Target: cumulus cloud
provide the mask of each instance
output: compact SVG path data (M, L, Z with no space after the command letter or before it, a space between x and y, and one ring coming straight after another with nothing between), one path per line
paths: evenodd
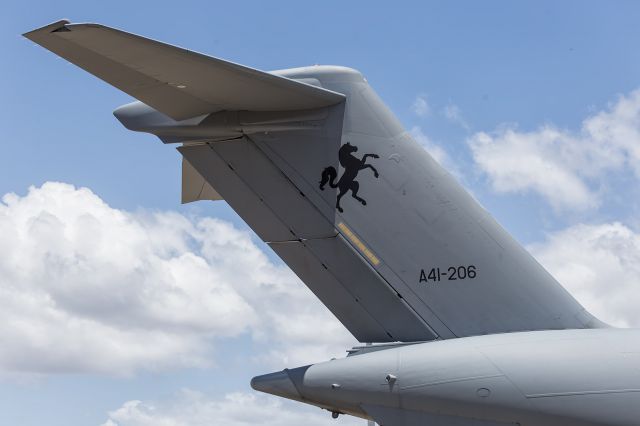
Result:
M580 142L556 129L548 127L532 133L522 133L510 128L500 130L497 134L477 133L472 138L470 144L475 162L488 176L495 191L503 193L533 191L547 199L556 210L570 208L583 210L598 206L597 196L584 180L579 171L571 163L575 161L570 154L579 151Z
M640 89L620 98L604 110L585 119L579 131L574 132L559 128L551 124L543 126L533 132L523 132L512 126L505 125L490 133L480 132L473 135L468 141L474 160L482 172L487 175L494 189L499 192L534 192L544 197L557 210L577 209L582 210L597 207L601 201L598 192L598 182L609 173L630 173L640 179Z
M4 349L0 353L0 373L95 372L127 376L140 369L153 370L186 367L207 367L211 362L215 340L248 333L258 340L270 340L271 361L301 363L318 360L342 351L353 341L350 335L285 265L273 263L252 240L250 234L220 220L208 218L189 218L174 212L129 212L112 208L88 189L61 183L46 183L41 188L31 187L25 197L7 193L0 204L0 337Z
M230 393L219 399L209 398L202 394L191 390L183 390L174 400L157 403L139 401L135 400L126 402L119 408L108 414L108 420L101 426L207 426L214 424L229 426L247 426L251 425L270 426L293 426L304 425L309 426L333 424L340 426L362 425L365 421L348 416L340 416L337 421L331 420L329 412L301 404L295 404L278 398L260 394Z
M640 244L640 233L618 222L606 224L594 225L580 224L549 235L546 241L529 247L533 255L592 313L602 320L613 325L625 327L640 327Z
M414 113L419 117L425 117L429 115L431 111L431 108L429 104L425 95L418 95L414 101L411 108Z

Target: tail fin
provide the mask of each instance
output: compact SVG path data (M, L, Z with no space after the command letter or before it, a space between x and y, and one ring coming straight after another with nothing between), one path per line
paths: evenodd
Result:
M280 72L291 79L315 78L326 88L345 94L346 104L329 107L320 129L252 134L241 141L215 142L202 147L186 146L179 150L204 176L209 171L212 184L353 333L361 341L412 341L517 331L597 327L601 325L543 268L407 133L357 71L333 67L311 67ZM223 187L229 178L212 175L228 169L230 165L236 176L290 232L275 237L260 234L275 229L263 219L256 220L242 214L242 205L229 200ZM287 177L269 184L264 179L272 174ZM203 151L216 158L217 166L202 156ZM332 177L332 167L339 185L325 185ZM357 322L365 318L373 321L370 329ZM313 213L304 213L296 204L309 206ZM340 198L341 212L335 203ZM236 186L228 192L240 192Z
M405 131L359 73L352 70L330 67L310 67L280 73L290 78L315 78L327 89L345 94L347 100L344 105L329 107L321 129L293 131L276 134L253 134L243 140L211 143L206 148L217 156L222 164L231 165L236 174L292 232L277 239L265 239L281 257L361 341L422 340L528 330L586 328L601 325L528 253ZM385 331L362 336L346 313L357 305ZM213 167L188 151L205 149L186 146L180 150L202 174ZM267 169L286 175L281 184L266 185ZM339 185L326 187L329 166L335 168ZM314 214L304 214L291 203L294 198L299 203L312 206ZM270 199L285 186L291 187L290 194L283 200ZM311 223L325 223L324 232L311 232ZM218 180L212 176L213 185L227 198ZM248 224L260 233L261 224L247 219ZM259 168L248 150L265 163Z
M181 72L199 76L185 84L186 97L156 97L133 89L129 92L172 118L152 114L132 119L133 111L149 111L144 108L121 108L116 115L141 130L156 134L166 142L186 142L178 149L189 163L288 265L361 342L414 341L516 331L596 327L601 325L516 242L512 239L470 195L417 144L382 103L359 72L341 67L318 66L265 73L209 58L225 72L198 73L202 62L189 69L173 68L166 74L164 50L174 47L152 42L144 63L132 67L145 75L162 76L168 81L181 82ZM101 61L127 51L127 42L148 43L143 39L101 27L58 24L27 36L106 80ZM243 81L248 89L226 92L225 83ZM93 52L76 60L75 45ZM122 43L117 51L108 47L115 36ZM138 58L132 55L122 58L123 65ZM224 99L224 109L216 106L217 99ZM189 120L184 118L204 113L208 115ZM221 98L211 88L223 91ZM192 99L207 99L204 105ZM73 45L62 44L72 37ZM121 80L111 83L122 88Z

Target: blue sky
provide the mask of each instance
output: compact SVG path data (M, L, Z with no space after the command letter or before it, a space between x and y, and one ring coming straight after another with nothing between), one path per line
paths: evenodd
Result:
M403 2L372 7L369 2L226 2L204 1L162 2L10 1L2 5L0 48L6 57L0 75L3 82L0 124L3 131L3 154L0 158L0 194L14 193L26 208L6 207L6 216L38 208L38 200L60 199L59 218L69 217L63 201L102 211L107 218L115 211L127 212L135 229L157 229L166 222L200 242L194 251L206 259L214 277L222 267L202 253L208 241L198 230L184 231L181 220L244 239L265 262L265 272L281 274L285 285L300 285L224 203L198 203L180 206L180 159L177 152L149 135L128 132L110 113L131 98L21 37L22 33L63 17L78 22L97 22L265 70L316 64L337 64L358 68L410 131L473 192L483 205L587 306L621 325L639 325L627 304L640 300L634 283L640 276L640 238L638 234L640 155L639 77L640 62L635 41L640 39L640 5L635 1L437 2ZM122 371L80 361L87 353L62 352L63 360L51 368L34 362L19 367L0 358L0 424L98 425L108 421L121 425L143 425L139 411L108 415L128 401L140 400L175 420L181 417L181 404L220 408L225 395L235 392L251 395L247 382L252 375L284 367L282 359L299 360L295 347L284 343L287 335L263 329L248 320L236 333L225 335L189 330L193 353L179 353L185 362L158 361L154 368L144 368L145 356L122 362ZM594 296L606 275L619 277L621 296L610 302ZM29 344L17 357L47 358L49 347ZM313 354L330 353L349 338L341 331L334 345L329 336ZM273 408L271 400L253 401L264 413ZM593 268L579 275L565 268L569 264ZM189 359L195 354L213 360L209 366ZM43 187L44 182L63 182L75 187ZM209 226L199 222L208 217L223 220ZM79 187L89 188L95 198L76 192ZM30 281L22 283L34 292L43 290ZM295 295L302 301L314 303L309 294ZM511 159L534 159L524 167ZM0 287L16 285L0 276ZM278 351L276 359L258 356ZM329 318L319 305L314 312ZM93 296L109 297L107 291Z

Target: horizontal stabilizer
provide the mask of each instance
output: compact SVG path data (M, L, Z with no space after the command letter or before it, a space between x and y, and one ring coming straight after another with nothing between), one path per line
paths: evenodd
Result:
M223 110L274 111L320 108L338 103L344 99L343 95L328 90L177 47L97 24L72 24L63 20L24 34L26 37L175 120L181 120Z

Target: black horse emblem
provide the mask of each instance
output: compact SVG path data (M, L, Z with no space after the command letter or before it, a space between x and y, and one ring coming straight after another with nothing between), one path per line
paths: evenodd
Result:
M337 170L332 166L326 167L322 173L319 187L322 191L327 183L332 188L339 188L339 192L337 196L336 207L340 212L344 212L339 203L341 199L350 189L353 198L359 201L362 205L366 205L366 201L357 195L359 188L359 183L355 180L360 170L369 168L373 171L375 178L379 177L378 171L371 165L366 163L367 157L376 158L380 157L376 154L366 154L360 159L351 153L357 152L358 148L347 142L339 150L338 156L340 165L345 169L344 172L337 182L334 181L337 177Z

